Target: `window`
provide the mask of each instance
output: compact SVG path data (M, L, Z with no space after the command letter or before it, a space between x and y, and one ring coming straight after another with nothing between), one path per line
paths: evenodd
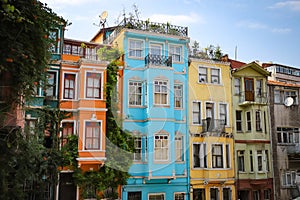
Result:
M244 151L237 151L238 161L238 171L241 172L245 172L244 157Z
M129 105L142 105L142 82L138 81L129 81Z
M251 131L251 112L249 111L247 112L246 113L246 117L247 127L247 131Z
M193 200L205 200L206 199L205 190L206 189L193 189Z
M129 57L143 58L143 54L144 42L140 40L129 40Z
M223 168L223 148L222 144L213 144L212 147L212 168Z
M46 95L44 96L51 97L56 97L56 84L57 80L55 79L57 79L56 74L58 73L54 72L48 72L47 80L46 91Z
M193 168L207 168L207 161L206 144L204 143L199 143L197 144L193 144Z
M30 118L30 119L25 118L25 129L26 133L28 133L34 135L35 133L37 119Z
M154 104L159 105L167 105L168 103L168 91L167 87L168 83L167 81L154 81Z
M253 162L253 155L252 150L249 151L250 157L249 155L250 163L250 172L253 172L254 171Z
M278 143L294 144L298 144L299 142L299 128L280 127L277 127L277 137Z
M202 83L207 83L207 68L203 67L199 67L198 71L199 73L199 82Z
M175 147L176 161L179 162L183 161L184 160L183 147L183 137L181 136L175 136Z
M256 119L255 123L256 121L255 125L256 123L256 131L262 131L262 126L261 111L260 110L256 110L255 114L256 113L255 117L256 115L255 121Z
M238 132L242 131L242 111L236 111L236 131Z
M195 124L201 124L201 102L193 102L192 119L192 123Z
M168 161L169 159L169 136L164 134L156 134L155 137L155 138L154 157L155 161Z
M258 171L263 171L263 157L262 152L263 151L259 150L257 152L257 167Z
M258 190L254 190L256 191L253 191L253 194L254 200L260 200L260 194Z
M270 171L269 162L269 155L268 150L265 150L265 154L266 166L266 170L269 171Z
M284 171L282 174L282 186L291 187L291 186L295 186L296 184L296 172L294 171Z
M162 46L157 44L150 44L150 54L153 55L162 55Z
M223 188L223 200L232 200L231 195L231 189L229 188Z
M182 193L175 193L174 198L174 200L185 200L185 195L182 191Z
M75 79L76 75L74 74L69 74L65 73L64 76L64 88L63 93L64 91L63 95L64 99L74 99L75 97Z
M142 138L140 137L136 137L134 140L134 149L135 147L134 155L134 159L132 160L137 161L141 161L142 159Z
M264 189L264 200L270 200L271 198L271 190L270 189L266 189L265 191Z
M170 56L172 56L172 61L175 62L182 62L182 46L180 46L170 45Z
M211 83L216 84L220 84L220 69L213 69L212 67L211 72Z
M256 80L256 95L259 97L261 97L263 92L263 82L260 78L259 80Z
M149 194L148 200L165 200L164 194Z
M49 33L49 38L51 41L50 48L50 52L53 53L59 53L58 50L58 30L51 30Z
M230 168L231 164L230 163L231 159L230 161L230 145L228 144L226 144L226 167L229 168Z
M219 200L219 189L217 188L210 188L210 200Z
M293 105L297 105L298 104L297 91L284 91L284 99L289 98L287 97L291 97L293 100Z
M241 91L240 90L241 87L240 78L235 78L234 81L234 85L235 91L234 89L235 94L240 94Z
M86 77L86 97L89 98L93 98L100 99L101 97L101 74L99 73L95 73L87 72Z
M141 200L142 198L142 192L138 191L140 192L128 192L128 200Z
M62 137L61 146L64 146L68 141L68 137L74 134L74 123L72 122L63 122L62 125Z
M281 103L281 98L280 91L278 90L274 90L274 103Z
M101 144L101 123L99 122L86 122L86 126L85 131L86 129L85 136L85 149L88 150L100 150Z
M174 85L174 100L175 108L183 108L182 104L183 102L183 86L181 85Z
M223 126L223 124L226 125L227 125L227 104L219 104L219 113L221 122L220 122Z

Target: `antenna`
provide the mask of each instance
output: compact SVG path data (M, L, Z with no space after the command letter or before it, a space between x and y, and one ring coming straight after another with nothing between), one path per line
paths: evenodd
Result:
M288 107L289 107L294 103L294 99L291 97L287 97L284 102L284 105Z
M102 26L104 28L107 16L108 16L108 12L106 11L104 11L100 14L102 15L99 15L100 20L99 24L92 23L94 24L93 25L100 27Z

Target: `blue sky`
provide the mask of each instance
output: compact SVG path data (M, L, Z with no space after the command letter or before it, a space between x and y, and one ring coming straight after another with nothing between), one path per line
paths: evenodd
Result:
M134 1L128 0L40 0L44 3L47 3L50 8L59 15L72 23L72 25L67 27L65 34L67 38L89 41L97 32L100 29L92 23L99 24L99 15L104 11L108 12L107 22L106 26L115 26L117 20L122 14L124 8L126 13L133 12L133 5L136 4L140 13L139 18L143 20L149 19L153 22L170 23L174 25L184 26L188 27L190 39L198 41L201 48L205 48L211 44L216 46L219 45L223 53L228 54L230 58L234 59L236 55L238 60L245 62L251 62L255 60L262 62L271 62L300 68L300 0L282 1L284 0L173 0L138 0ZM237 54L234 53L237 48Z

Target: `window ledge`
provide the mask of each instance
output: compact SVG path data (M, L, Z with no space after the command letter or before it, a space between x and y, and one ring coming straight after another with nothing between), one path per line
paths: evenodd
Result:
M170 108L170 105L165 105L155 104L152 106L157 107L161 107Z

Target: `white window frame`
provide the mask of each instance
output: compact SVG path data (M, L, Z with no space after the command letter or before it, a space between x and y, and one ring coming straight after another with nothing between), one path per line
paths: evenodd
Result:
M202 123L202 102L200 101L195 100L193 101L192 102L192 124L195 125L201 125ZM195 122L194 115L195 114L199 114L199 117L197 121L200 123L193 123ZM194 108L194 103L196 104L196 102L198 107L199 105L199 110L195 111Z
M237 167L238 172L245 172L245 150L237 150L237 160L238 164ZM242 167L241 165L242 169L241 171L239 168L239 162L240 158L243 158Z
M129 80L128 83L128 106L142 106L143 104L143 82L138 80ZM133 102L135 103L133 104L132 105L130 99L131 95L133 95L135 97ZM140 86L141 92L142 93L138 93L138 89ZM134 91L131 91L130 87L134 87ZM140 104L138 104L138 99L140 102ZM132 83L133 83L133 85L129 85Z
M178 162L183 162L185 160L184 151L185 147L184 149L184 138L182 134L176 134L174 140L175 138L175 161ZM178 153L181 156L177 156ZM180 146L177 145L180 144Z
M246 113L245 111L246 119L246 129L248 132L252 131L252 121L251 117L252 119L251 115L251 111L247 111ZM248 118L248 114L249 112L249 117L251 118Z
M182 109L183 107L183 84L174 84L174 108L177 109ZM176 106L177 99L180 103L180 106ZM179 92L179 96L178 94Z
M145 44L144 40L132 39L128 39L128 57L131 58L140 59L145 57L144 54ZM136 47L136 42L140 42L141 43L141 47ZM134 46L131 50L131 42L135 42ZM141 55L139 55L141 56L137 55L138 50L139 51ZM135 52L132 54L131 56L131 52Z
M169 81L167 80L154 80L153 83L153 103L154 105L163 106L168 106L169 104L169 95L170 97L169 90ZM165 104L161 101L163 101L163 96L161 95L166 95L166 102ZM159 102L156 102L155 96L156 96L157 93L159 96ZM160 87L159 88L159 91L156 91L156 86ZM166 89L166 91L162 91L164 90L165 87Z
M82 144L83 148L83 151L102 151L102 145L103 139L102 135L103 131L103 124L102 120L84 120L84 131L83 146ZM100 127L101 125L100 130L99 136L100 138L99 149L87 149L86 146L86 127L87 129L86 123L88 122L95 122L100 123Z
M254 130L261 132L262 132L262 114L261 110L255 110L255 127L256 129Z
M155 196L159 195L163 195L163 200L166 200L165 195L165 193L148 193L148 200L152 200L150 198L151 195Z
M210 75L211 77L210 82L213 84L217 84L217 85L221 84L221 69L219 68L217 68L213 67L215 68L210 68L210 73L211 71ZM218 72L218 73L217 75L213 74L213 72L214 70ZM217 78L217 81L215 82L216 81L212 78Z
M256 152L256 156L257 166L256 164L257 170L258 172L262 172L264 171L264 167L263 165L264 161L263 156L264 158L263 153L263 151L261 150L257 150ZM261 169L259 169L260 167L261 164Z
M168 162L170 159L170 135L165 133L159 133L159 132L154 135L154 153L153 157L155 162ZM167 140L166 142L167 146L164 146L164 141ZM163 151L166 150L166 155L163 155ZM165 156L166 156L166 159L162 158ZM160 153L161 151L161 155L157 155ZM159 144L159 139L160 141L160 147ZM167 138L167 139L165 138L166 136ZM161 158L158 158L159 157Z
M234 78L234 86L235 90L234 88L234 93L235 95L239 95L241 92L241 78Z
M149 50L149 54L152 55L162 56L163 48L163 44L155 43L150 43L149 48L150 46ZM153 49L157 49L155 50L159 49L160 53L158 54L153 54L152 51Z
M198 66L198 83L208 83L208 68L204 66ZM206 70L205 71L205 73L202 72L202 70L200 74L200 69Z
M169 47L169 55L172 56L172 63L183 63L183 57L184 59L183 52L183 45L170 44ZM177 52L177 50L180 50L180 52Z
M96 71L92 71L88 70L90 71L85 71L84 87L84 95L85 99L87 99L92 100L90 99L99 100L103 100L104 93L103 92L103 80L104 82L103 72ZM96 74L100 74L101 79L100 84L100 98L91 97L87 97L87 74L89 73Z
M77 94L78 78L78 74L73 72L63 72L62 77L63 75L62 88L62 92L61 90L62 97L64 100L68 100L70 101L79 99L77 98ZM65 86L65 75L68 74L75 75L74 91L74 98L70 99L71 98L66 99L64 94Z
M211 144L211 167L215 169L218 168L220 169L225 167L224 156L225 152L224 151L224 145L219 143L215 143ZM221 154L216 154L216 152L214 152L214 147L218 147L216 146L221 147ZM221 158L221 166L218 165L218 160L215 159L217 158Z
M207 153L208 155L207 148L207 144L205 143L201 143L195 142L197 143L193 143L192 150L193 156L192 160L193 158L193 169L199 169L208 168L208 162ZM199 145L199 150L198 154L199 160L199 165L200 165L199 167L195 167L195 159L194 161L195 152L194 145Z
M236 117L235 124L237 133L238 132L242 132L243 130L243 112L240 110L236 110L236 114L235 112L236 116L234 117ZM240 113L240 118L242 119L237 119L237 112ZM238 122L241 126L241 129L239 130L237 129L238 125L237 127Z
M53 89L55 90L53 95L47 95L47 93L48 87L45 91L46 94L43 95L47 97L53 97L51 98L57 99L58 97L58 87L59 83L58 81L59 79L58 75L58 71L54 70L49 70L48 69L47 74L50 73L56 74L55 75L54 80L53 86L54 84ZM46 85L48 85L48 77L46 81Z
M296 185L296 180L297 172L292 170L285 170L287 171L283 171L281 174L281 185L284 187L292 187Z
M225 116L225 126L229 126L229 116L228 107L228 103L219 103L218 108L219 106L219 119L222 120L222 116ZM221 106L225 105L223 106L225 106L225 113L221 113Z
M281 144L299 144L300 142L300 128L281 127L277 127L276 131L278 143ZM280 135L280 139L279 141L279 137ZM285 141L286 139L286 143Z

